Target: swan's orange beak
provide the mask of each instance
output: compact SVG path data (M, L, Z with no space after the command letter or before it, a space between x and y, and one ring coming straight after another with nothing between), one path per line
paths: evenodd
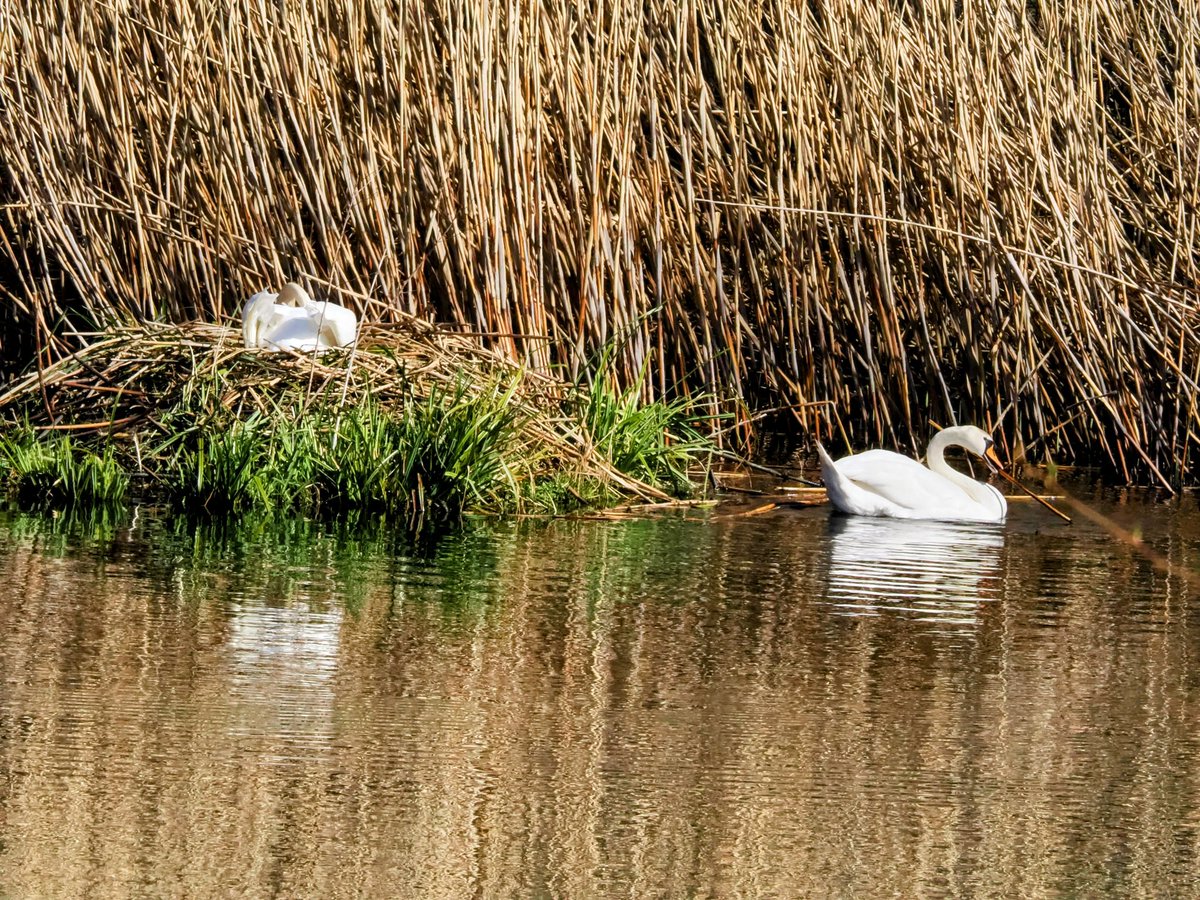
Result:
M1004 471L1003 466L996 453L993 446L989 446L986 450L984 454L985 461L996 471Z

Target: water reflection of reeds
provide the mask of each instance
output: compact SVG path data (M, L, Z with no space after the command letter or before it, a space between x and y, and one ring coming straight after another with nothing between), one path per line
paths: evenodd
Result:
M478 529L414 553L380 535L251 532L236 551L185 553L208 539L146 522L105 540L42 553L38 527L0 522L0 658L5 682L0 705L0 888L19 896L98 893L440 896L719 894L806 896L1180 893L1196 879L1197 774L1194 601L1183 584L1157 582L1141 560L1086 529L1037 534L1016 525L971 551L988 564L968 641L916 615L847 616L828 604L847 531L804 515L756 521L575 523ZM1190 526L1182 517L1164 536L1177 544Z

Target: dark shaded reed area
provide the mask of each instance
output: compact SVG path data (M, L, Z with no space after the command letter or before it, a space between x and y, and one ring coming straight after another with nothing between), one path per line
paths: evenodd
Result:
M230 317L250 291L297 276L375 321L411 314L482 334L481 342L527 364L585 378L600 348L621 337L612 370L652 400L679 389L709 394L741 417L740 438L752 436L755 410L788 406L781 425L846 443L923 444L931 421L995 425L1012 455L1105 463L1119 479L1194 482L1197 425L1197 213L1200 197L1200 15L1192 3L1097 0L891 3L662 0L491 5L455 0L324 0L266 5L236 0L212 16L186 3L122 6L35 0L0 10L0 329L6 366L63 355L82 341L71 333L113 320Z

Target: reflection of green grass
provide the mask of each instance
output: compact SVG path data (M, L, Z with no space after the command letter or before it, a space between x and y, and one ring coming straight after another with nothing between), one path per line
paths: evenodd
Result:
M36 540L39 552L54 557L62 557L72 548L84 551L95 550L100 554L107 554L115 539L119 528L128 520L128 514L118 505L80 506L74 505L48 516L42 512L26 513L0 508L0 519L3 523L2 534L15 541Z
M17 545L54 557L85 560L77 571L85 589L140 590L157 615L184 615L190 623L227 621L245 606L300 607L322 613L341 611L351 620L364 615L386 636L389 620L417 619L429 625L428 640L467 641L480 623L499 610L508 592L507 569L522 526L469 516L460 528L411 532L402 523L375 518L360 522L263 515L251 511L228 517L174 515L165 510L113 518L111 511L83 510L54 515L0 508L0 560ZM116 554L122 557L121 581L100 589L95 572Z
M659 591L656 586L671 585L677 588L696 583L697 574L711 558L712 528L697 521L657 516L652 518L598 523L570 522L556 523L556 527L569 527L583 539L582 555L590 563L579 573L578 586L586 591L589 610L593 611L600 602L611 602L616 598L638 598L650 593L661 594L662 601L686 605L695 599L695 591L682 589Z
M650 595L689 604L696 592L674 588L695 584L711 554L695 522L650 520L599 523L578 521L500 521L469 515L459 527L410 532L402 523L375 516L358 521L244 513L238 516L189 516L151 510L121 515L108 510L78 510L52 516L0 509L0 550L21 544L56 557L92 558L99 563L121 557L120 577L150 587L146 601L186 615L219 620L235 614L239 605L301 605L319 612L341 610L353 617L367 616L384 641L393 622L411 618L428 626L429 640L465 641L524 591L553 592L552 607L566 617L584 603L588 615L599 615L615 603L638 602Z
M196 606L222 597L221 591L257 602L292 603L302 599L319 610L331 604L357 615L374 596L390 596L397 610L413 603L433 609L451 625L465 617L470 620L492 606L502 593L499 581L509 529L471 516L455 530L428 528L415 534L396 522L376 516L368 519L320 519L247 513L234 517L147 516L140 537L149 551L141 564L145 575L170 588L180 601ZM42 517L24 516L24 520L44 524Z

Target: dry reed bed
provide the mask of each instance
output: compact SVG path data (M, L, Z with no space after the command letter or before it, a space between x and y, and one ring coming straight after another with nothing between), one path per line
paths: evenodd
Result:
M465 0L352 0L204 5L33 0L0 8L0 248L5 354L60 356L73 345L67 332L98 318L220 319L253 290L301 275L381 322L411 315L483 331L482 343L536 369L557 364L576 377L615 336L626 380L648 365L651 396L682 386L718 395L741 412L765 405L791 405L798 426L859 442L922 443L930 420L997 424L1015 454L1036 439L1061 459L1106 459L1128 479L1195 480L1200 366L1195 311L1200 255L1200 9L1187 2L932 0L917 4L692 0L479 4Z

